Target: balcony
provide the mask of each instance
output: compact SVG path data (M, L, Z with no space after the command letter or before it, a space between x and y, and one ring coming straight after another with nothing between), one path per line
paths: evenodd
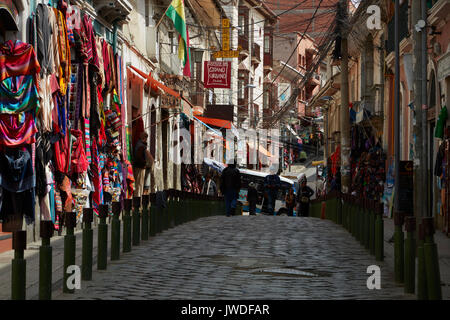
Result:
M205 107L204 90L205 92L204 83L195 79L191 79L192 83L191 88L191 92L190 97L191 101L194 105L203 108Z
M320 75L316 74L318 73L313 73L308 79L308 85L315 87L315 86L320 85Z
M242 48L241 49L239 55L243 57L247 57L249 54L249 43L247 35L241 34L239 35L238 36L238 47Z
M238 113L243 114L248 114L248 101L247 103L246 99L240 98L239 97L237 101L238 103Z
M251 56L252 64L253 64L257 65L261 63L261 52L260 47L258 44L254 43L252 45L252 52Z
M120 25L128 22L130 18L127 16L132 12L133 8L132 4L127 0L93 0L91 1L87 1L92 3L96 11L98 16L102 17L105 21L112 24L116 22Z
M264 69L270 71L273 69L273 55L270 53L264 52L264 62L263 60Z

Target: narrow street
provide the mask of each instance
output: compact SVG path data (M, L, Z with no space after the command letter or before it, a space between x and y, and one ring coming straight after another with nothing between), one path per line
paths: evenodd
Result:
M385 262L377 262L343 229L326 220L281 216L236 216L232 217L214 216L187 223L171 229L133 248L132 252L121 256L121 260L110 262L106 271L94 271L93 281L82 282L82 288L73 294L62 294L61 290L54 293L56 299L189 299L375 299L411 299L415 296L403 294L403 288L394 284L392 269L385 267ZM381 269L381 290L367 290L366 282L369 275L366 271L369 265L378 265Z

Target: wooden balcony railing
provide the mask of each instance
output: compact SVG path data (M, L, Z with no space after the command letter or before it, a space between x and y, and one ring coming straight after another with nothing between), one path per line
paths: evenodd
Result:
M249 50L249 44L248 37L245 35L242 34L238 36L238 46L242 47L242 50L248 52Z
M255 61L260 62L261 58L260 57L260 46L258 44L254 43L253 42L252 49L252 60L257 60Z

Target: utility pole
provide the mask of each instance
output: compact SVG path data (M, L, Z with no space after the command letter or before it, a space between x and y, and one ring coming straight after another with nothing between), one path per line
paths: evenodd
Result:
M345 194L350 192L351 179L350 164L350 126L349 103L348 63L348 44L347 33L348 1L340 0L339 4L340 8L338 11L341 27L341 100L340 121L341 131L340 129L341 145L341 191Z
M394 39L395 45L395 54L394 103L394 151L394 173L395 177L394 192L394 221L395 225L394 238L394 261L395 281L399 283L404 283L404 235L403 231L404 213L400 211L399 186L400 179L399 170L401 149L400 144L400 74L399 29L399 0L395 0L395 35Z
M428 108L427 103L428 102L427 95L427 31L427 13L426 0L421 0L421 20L424 21L425 25L420 33L421 39L421 91L422 101L421 105L422 115L422 152L421 161L423 180L421 185L423 189L422 193L424 197L422 203L422 216L430 217L432 212L429 212L428 185L428 159L427 154L428 150L427 131L427 112Z

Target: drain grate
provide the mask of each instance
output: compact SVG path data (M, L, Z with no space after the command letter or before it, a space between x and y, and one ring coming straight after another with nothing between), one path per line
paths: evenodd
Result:
M309 278L315 277L319 277L319 275L311 272L308 272L297 269L291 268L269 268L265 269L260 269L253 273L263 273L273 275L293 276L298 277L311 277Z

